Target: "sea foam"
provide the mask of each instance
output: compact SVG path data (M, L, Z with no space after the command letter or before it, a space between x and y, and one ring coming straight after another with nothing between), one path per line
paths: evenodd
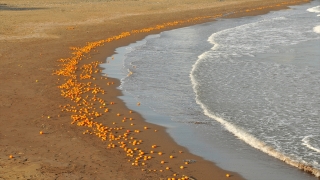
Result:
M315 147L312 142L309 141L313 138L317 138L317 139L320 137L307 136L303 138L302 141L303 143L302 144L310 149L311 149L316 152L320 153L320 151L319 147Z
M314 26L313 31L320 34L320 25L315 27Z
M316 13L320 13L320 6L317 6L307 9L307 11ZM313 28L313 30L315 33L320 33L320 25L316 26ZM316 15L319 16L320 16L320 14Z
M237 58L246 55L254 58L254 53L270 50L275 45L296 44L313 38L306 33L300 33L308 30L302 28L301 31L294 31L289 27L293 26L295 29L299 29L299 25L294 26L286 17L274 17L272 18L259 21L238 26L234 28L222 30L222 31L212 34L208 39L209 42L214 45L211 50L201 54L196 62L193 66L190 75L190 77L196 97L196 103L200 105L205 115L221 123L226 129L237 137L256 149L258 149L267 154L283 161L290 165L311 173L318 177L320 176L320 171L302 160L298 158L283 154L278 148L270 146L262 140L261 140L249 131L240 127L235 124L211 111L209 107L202 101L199 95L200 83L197 81L198 77L197 70L206 59L213 59L216 61L221 58L225 61L227 57L229 62L233 61L231 57ZM317 148L311 145L308 138L303 139L304 146L317 152ZM309 12L320 12L320 6L319 6L308 9ZM320 33L320 26L316 26L313 32ZM274 27L274 23L278 23L278 27ZM252 44L243 44L248 41ZM263 24L266 28L265 29L261 28ZM257 36L262 33L264 35ZM255 36L255 40L251 38Z
M317 6L313 7L306 10L310 12L320 13L320 6Z
M253 135L247 132L243 129L242 128L235 125L216 115L207 108L201 101L198 97L198 92L197 94L199 84L196 79L194 73L197 68L199 63L206 57L208 57L208 53L206 52L199 56L199 58L193 66L190 74L190 78L193 86L194 91L196 95L196 103L200 105L205 115L217 121L223 125L226 129L237 137L245 142L251 146L262 151L263 152L269 155L285 162L288 164L313 174L317 177L320 177L320 172L319 170L307 165L297 161L289 157L274 149L273 147L269 146L265 143L257 138ZM318 150L310 145L307 137L306 139L303 139L304 145L308 146L308 148L312 148L314 150ZM214 44L213 50L217 49L219 46L218 44L214 42L214 38L210 37L210 42Z

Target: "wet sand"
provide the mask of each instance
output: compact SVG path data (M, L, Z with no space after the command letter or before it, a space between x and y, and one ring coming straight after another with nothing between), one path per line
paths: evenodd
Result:
M185 1L176 0L172 1L112 1L108 2L75 0L70 2L61 0L51 1L47 0L39 2L32 0L27 2L16 0L9 3L0 1L0 15L1 19L0 34L0 77L1 81L0 122L0 179L142 179L181 178L185 175L197 179L243 179L236 173L223 170L212 163L190 153L184 148L178 145L169 137L164 128L148 123L137 113L130 111L121 100L116 97L122 93L115 87L119 86L119 81L115 79L102 77L97 69L90 69L89 64L96 61L103 61L114 52L115 48L137 41L150 34L166 30L214 20L214 18L229 12L239 12L229 16L235 17L247 15L255 15L282 8L287 5L285 1L275 0L266 2L262 1L244 0L239 1L229 0L212 2L207 0L193 1L189 0ZM73 56L71 53L80 49L70 50L70 47L93 47L97 44L86 45L87 42L94 42L104 40L102 45L84 52L76 59L81 61L68 67L71 73L66 76L56 76L58 70L64 67L58 65L69 63ZM88 90L78 88L74 83L68 84L76 91L68 91L69 94L62 96L59 87L69 80L73 82L82 83L91 83ZM90 118L77 118L72 125L70 115L85 115ZM120 39L107 42L107 38L118 37L123 31L131 34L123 34ZM80 79L80 74L92 75L87 79ZM196 163L184 164L186 159L196 160ZM291 1L290 5L308 1ZM57 62L58 59L69 59L65 62ZM155 27L151 32L149 27ZM133 30L143 30L143 32ZM162 155L157 154L162 151ZM225 176L230 173L230 177Z

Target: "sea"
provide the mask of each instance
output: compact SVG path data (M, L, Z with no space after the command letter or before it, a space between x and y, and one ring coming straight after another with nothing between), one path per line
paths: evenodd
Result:
M144 39L124 47L118 48L113 56L106 58L106 63L101 65L104 69L102 73L121 80L120 88L124 94L120 98L124 100L128 107L140 113L149 122L164 126L176 142L188 148L191 152L215 163L222 168L237 172L245 178L251 180L301 179L314 180L320 175L320 1L316 0L309 3L296 6L262 15L228 19L222 18L212 22L176 29L148 36ZM307 166L314 170L314 175L299 170L297 166ZM137 102L141 102L141 106L136 106Z

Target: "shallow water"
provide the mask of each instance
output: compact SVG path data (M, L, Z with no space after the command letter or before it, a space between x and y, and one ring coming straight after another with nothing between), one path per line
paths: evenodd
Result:
M122 80L121 88L126 96L122 97L129 107L137 110L150 122L168 127L168 131L178 143L187 147L194 153L213 161L223 168L238 172L248 179L314 179L314 177L304 173L266 154L280 158L286 157L291 161L313 166L320 169L319 138L319 114L320 104L319 97L320 55L319 36L317 29L319 20L318 11L319 1L315 1L310 4L295 6L288 10L273 12L266 15L233 19L224 19L214 22L164 32L158 35L153 35L140 42L118 49L114 60L108 59L110 63L104 66L108 75ZM142 102L142 106L137 109L135 105L137 101ZM128 76L130 71L132 75Z

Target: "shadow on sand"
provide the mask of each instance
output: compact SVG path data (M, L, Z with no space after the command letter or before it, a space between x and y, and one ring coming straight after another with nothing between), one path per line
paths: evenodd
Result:
M35 10L48 9L46 8L40 8L28 7L20 8L15 6L11 6L7 4L0 4L0 11L24 11L31 10Z

